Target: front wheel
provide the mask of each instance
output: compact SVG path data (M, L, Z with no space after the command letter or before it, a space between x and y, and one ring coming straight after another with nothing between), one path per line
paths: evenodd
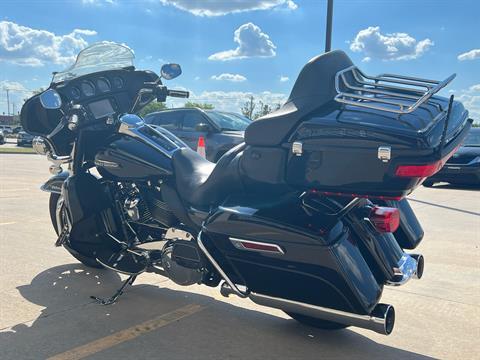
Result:
M343 329L348 327L349 325L342 324L325 320L323 320L308 316L300 314L290 312L286 312L287 316L288 315L300 323L305 325L324 330L338 330Z
M54 228L58 236L59 234L59 229L63 228L64 224L63 222L65 218L63 211L63 200L60 195L61 194L51 193L49 201L49 208L51 221ZM64 248L75 258L83 264L88 267L100 269L105 268L96 261L96 259L82 255L73 249L68 246L68 244L63 244ZM62 207L59 211L59 218L60 224L58 224L57 217L57 207Z

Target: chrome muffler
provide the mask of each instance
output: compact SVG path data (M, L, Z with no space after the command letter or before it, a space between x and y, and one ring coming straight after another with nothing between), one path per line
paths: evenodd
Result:
M388 335L393 331L395 320L395 311L393 305L383 304L378 304L374 309L370 315L362 315L329 308L322 307L290 300L268 296L251 292L248 297L257 304L270 307L276 308L287 312L291 312L324 320L367 329L384 335Z
M420 279L423 275L424 267L424 259L423 255L419 254L403 254L397 265L394 269L394 278L386 282L386 285L395 286L400 286L406 283L412 278L416 279Z

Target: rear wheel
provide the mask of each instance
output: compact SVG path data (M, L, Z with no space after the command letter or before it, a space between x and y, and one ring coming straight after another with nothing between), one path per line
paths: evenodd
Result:
M49 207L50 215L52 224L58 236L59 234L59 229L63 228L64 215L63 214L63 209L60 209L60 214L59 219L61 223L58 225L57 216L57 206L64 206L58 202L62 201L60 195L61 194L52 193L50 194ZM83 255L71 248L66 244L63 244L64 248L75 258L83 264L88 267L100 269L105 268L96 261L96 259L89 257Z
M343 329L348 327L348 325L333 322L319 319L308 316L290 312L286 312L287 316L288 315L297 321L302 324L320 329L327 330L338 330Z

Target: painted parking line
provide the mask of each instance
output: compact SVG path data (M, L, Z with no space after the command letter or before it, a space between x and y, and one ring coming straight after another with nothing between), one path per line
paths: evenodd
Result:
M191 304L168 313L164 314L142 323L120 331L113 334L80 346L49 358L47 360L74 360L81 359L107 349L124 342L131 340L149 332L153 331L176 321L194 314L204 309L206 307L196 304Z
M2 222L4 223L0 223L0 226L8 225L12 225L18 223L16 222Z

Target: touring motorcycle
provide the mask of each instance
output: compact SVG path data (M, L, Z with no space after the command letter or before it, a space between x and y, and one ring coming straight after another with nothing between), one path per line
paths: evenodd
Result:
M202 284L219 288L223 296L235 295L265 306L281 309L299 322L324 329L338 329L355 326L389 335L394 328L395 314L393 305L379 303L384 286L399 286L411 279L423 277L424 261L423 255L406 253L404 249L414 249L423 238L423 230L405 197L430 176L438 171L462 141L470 127L471 120L460 102L434 95L453 79L455 74L441 81L391 74L371 76L365 74L341 51L331 51L311 59L301 71L286 103L278 110L252 123L245 132L245 142L231 149L215 163L207 161L166 129L145 123L137 113L151 101L165 102L167 97L188 97L188 91L168 89L161 80L171 80L182 73L179 64L164 64L159 75L133 67L133 52L124 45L104 42L92 45L80 52L74 65L66 71L55 73L48 89L30 98L22 108L21 119L24 130L36 136L33 147L52 162L50 172L54 175L41 188L50 193L50 221L58 235L55 246L62 246L87 267L110 269L129 276L117 293L108 299L96 299L103 304L112 304L142 272L158 273L181 285Z

